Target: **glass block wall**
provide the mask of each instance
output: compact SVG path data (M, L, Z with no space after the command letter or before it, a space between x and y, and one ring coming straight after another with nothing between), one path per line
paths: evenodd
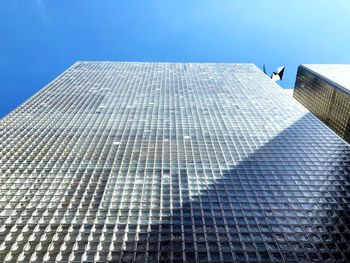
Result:
M252 64L146 63L111 62L78 62L0 121L0 261L9 262L312 262L346 262L350 260L350 147Z
M350 143L350 70L350 65L309 65L305 66L301 65L298 70L293 97L297 100L346 141ZM348 86L343 86L331 80L337 80L341 83Z

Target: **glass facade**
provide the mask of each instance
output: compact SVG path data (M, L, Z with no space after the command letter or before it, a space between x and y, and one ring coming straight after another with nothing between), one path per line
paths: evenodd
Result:
M9 262L267 262L348 262L350 258L350 147L252 64L149 63L110 62L78 62L0 121L0 261Z
M299 67L295 86L294 97L297 100L346 141L350 144L350 74L350 65L303 65Z

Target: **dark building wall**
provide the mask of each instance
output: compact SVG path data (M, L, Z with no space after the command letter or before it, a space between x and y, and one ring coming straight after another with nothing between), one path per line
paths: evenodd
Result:
M317 75L306 67L300 66L298 70L295 86L293 97L303 105L327 125L341 137L349 143L350 141L350 95L341 90L337 85L318 75Z

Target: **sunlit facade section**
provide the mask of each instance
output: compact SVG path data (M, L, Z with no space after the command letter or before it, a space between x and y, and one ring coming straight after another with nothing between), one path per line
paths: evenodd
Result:
M77 62L36 94L0 121L0 262L247 262L350 262L350 147L313 115L287 94L253 64L156 63L104 62Z
M319 65L301 65L298 70L294 93L293 97L297 100L345 140L350 144L350 65Z

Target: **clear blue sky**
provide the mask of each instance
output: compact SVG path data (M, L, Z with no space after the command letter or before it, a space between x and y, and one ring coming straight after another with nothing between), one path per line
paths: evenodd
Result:
M153 1L129 0L125 1L111 0L86 1L80 0L50 0L0 0L0 118L6 114L45 85L77 60L151 61L198 62L251 62L261 67L265 63L269 72L281 65L287 66L285 80L279 83L284 87L293 87L297 66L303 63L350 63L350 0L291 0L287 1L275 0L247 0L243 1L227 0L170 1L160 0Z

